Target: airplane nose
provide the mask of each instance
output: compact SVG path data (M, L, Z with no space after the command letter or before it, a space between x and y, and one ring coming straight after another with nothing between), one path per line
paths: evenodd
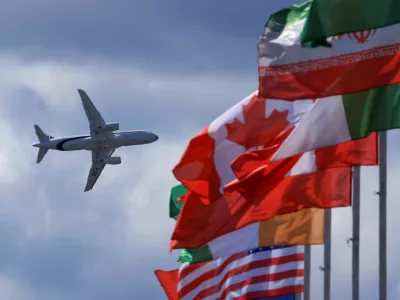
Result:
M35 143L31 145L34 147L39 147L39 143Z
M154 136L154 141L157 141L159 138L155 133Z

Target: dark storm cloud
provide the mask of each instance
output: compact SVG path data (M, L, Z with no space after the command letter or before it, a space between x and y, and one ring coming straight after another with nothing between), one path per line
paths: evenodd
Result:
M73 1L60 1L43 0L39 1L9 1L0 12L0 28L1 50L19 49L28 58L43 56L60 58L64 56L84 59L86 55L109 56L112 60L126 63L128 59L145 68L165 68L189 72L201 72L222 68L232 70L244 69L256 71L256 42L270 13L292 2L287 0L273 1L256 0L250 5L242 1L190 1L178 0L170 1L158 0L132 1L120 0L111 2L105 0Z

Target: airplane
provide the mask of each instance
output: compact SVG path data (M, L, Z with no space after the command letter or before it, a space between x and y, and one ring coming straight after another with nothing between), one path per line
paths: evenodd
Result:
M45 134L38 125L34 125L35 131L40 143L34 143L32 146L39 148L36 163L40 163L49 150L69 151L84 150L91 151L92 163L88 176L86 185L84 192L91 190L94 186L106 165L117 165L121 163L121 157L117 156L112 156L117 148L125 146L139 145L152 143L158 140L158 136L152 132L140 130L126 131L119 131L119 123L106 123L85 91L78 89L79 94L89 123L90 130L90 134L84 135L64 137L55 137Z

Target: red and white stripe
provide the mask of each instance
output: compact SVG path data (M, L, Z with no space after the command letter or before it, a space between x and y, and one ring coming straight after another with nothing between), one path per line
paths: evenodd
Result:
M178 295L180 300L207 299L207 300L224 299L251 299L263 297L277 297L283 295L295 293L301 293L303 290L304 272L304 246L292 246L294 247L281 248L251 253L251 251L239 253L231 256L219 258L209 262L190 265L184 263L179 270Z

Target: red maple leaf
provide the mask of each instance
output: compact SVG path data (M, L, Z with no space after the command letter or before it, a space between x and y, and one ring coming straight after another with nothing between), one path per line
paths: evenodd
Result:
M228 131L227 139L243 146L247 149L259 146L260 147L265 147L287 128L290 123L287 119L288 111L281 112L274 110L268 118L265 117L266 113L266 99L262 98L258 96L254 96L249 103L242 106L242 108L244 119L244 124L237 118L234 119L232 123L225 125Z

